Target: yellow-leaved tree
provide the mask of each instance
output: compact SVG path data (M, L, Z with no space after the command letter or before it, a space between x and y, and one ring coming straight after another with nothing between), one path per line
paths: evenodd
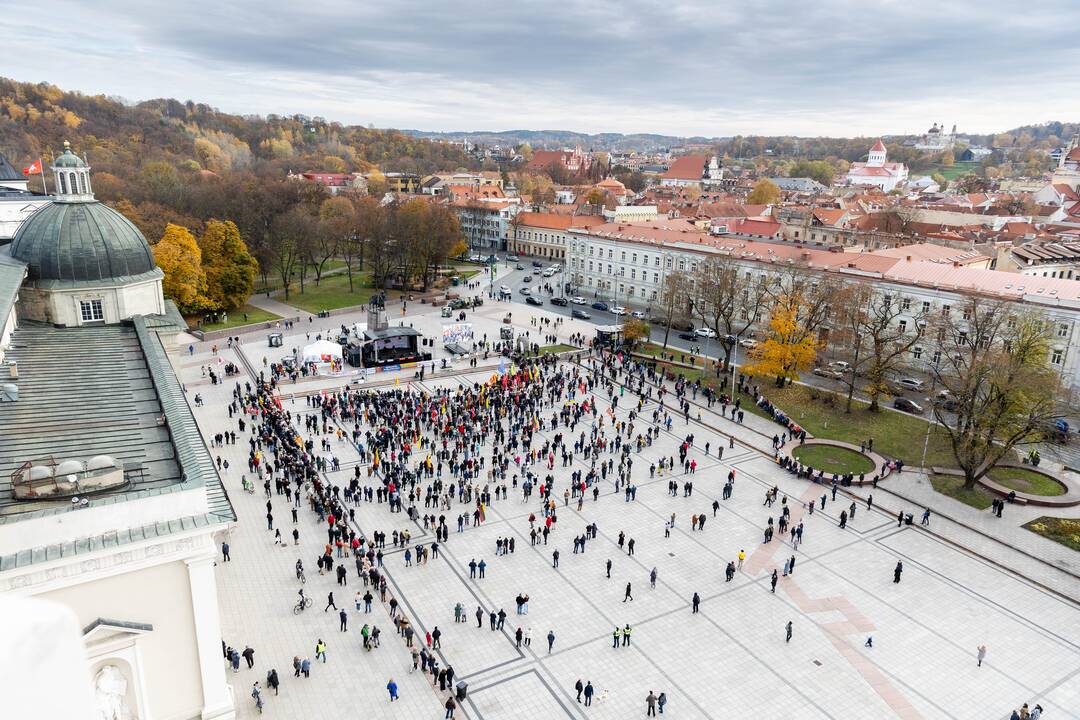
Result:
M215 304L207 295L207 281L201 262L201 252L195 238L187 228L169 223L166 228L161 240L153 246L153 252L156 263L164 271L163 290L166 297L172 299L183 314L190 315L215 309Z
M749 375L775 376L777 387L783 387L785 383L798 379L800 371L807 369L813 364L818 349L818 340L815 333L799 321L798 301L786 302L782 300L775 305L770 318L767 339L751 352L752 363L745 369Z
M236 225L231 221L210 220L198 242L201 258L201 264L205 275L207 286L206 294L218 309L229 311L237 309L247 301L253 291L258 264L247 248Z
M774 204L780 200L781 194L779 187L774 183L767 179L762 179L756 183L754 187L747 197L746 203L755 205L760 204L767 205Z

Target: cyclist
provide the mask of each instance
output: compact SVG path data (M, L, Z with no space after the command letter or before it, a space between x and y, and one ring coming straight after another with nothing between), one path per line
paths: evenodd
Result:
M298 606L301 611L306 607L308 600L305 595L303 588L300 588L298 592L299 597L299 601Z
M302 560L298 559L295 566L296 574L297 578L302 582L306 582Z

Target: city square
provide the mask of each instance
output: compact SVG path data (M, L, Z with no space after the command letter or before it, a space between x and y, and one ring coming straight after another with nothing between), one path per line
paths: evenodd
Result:
M546 543L530 545L530 516L543 519L536 497L525 503L521 489L524 467L510 466L506 498L492 501L481 524L457 533L454 518L475 508L456 501L446 511L450 538L427 563L406 565L401 549L387 543L383 560L389 595L417 630L419 646L436 626L442 634L434 656L469 688L455 716L500 718L534 716L633 717L645 714L648 693L666 693L665 715L715 718L734 711L772 717L1007 717L1012 706L1040 704L1052 716L1072 716L1080 689L1075 603L1063 596L1072 581L1003 546L986 552L975 533L935 516L919 526L921 511L886 490L917 475L917 468L885 479L878 489L843 487L834 498L830 487L792 476L773 461L772 437L781 427L749 413L740 425L712 410L694 397L689 423L678 411L650 446L630 452L633 500L615 486L616 471L586 490L582 506L562 498L573 469L587 471L591 462L578 454L569 468L540 462L530 468L538 477L553 474L557 522ZM230 463L223 476L240 520L229 534L231 562L216 565L224 642L255 649L255 668L229 677L237 689L261 679L272 666L283 679L279 695L266 694L265 714L286 718L343 708L385 716L435 717L449 695L412 668L409 651L391 624L388 605L377 601L371 614L356 610L353 594L367 590L350 566L345 586L314 570L325 541L324 524L304 505L294 526L281 496L270 498L285 546L276 546L265 521L267 499L258 481L252 495L239 491L249 448L241 441L211 451ZM278 387L283 408L299 418L315 412L307 397L343 387L364 392L436 392L487 383L510 369L496 357L479 355L476 368L463 361L420 382L410 371L355 378L310 377ZM205 438L234 427L224 409L236 384L250 381L246 372L211 385L200 370L226 362L261 369L266 333L255 332L229 347L225 341L205 342L173 358L188 394L202 399L195 411ZM362 537L408 529L411 548L433 542L432 530L379 502L360 501L349 524ZM348 423L335 422L326 436L341 468L324 474L325 482L346 486L359 459ZM784 533L763 544L763 531L782 503L790 507L791 527L803 522L805 536L796 550ZM506 307L490 304L469 313L477 337L496 338ZM687 456L697 467L651 476L649 466L673 454L690 433L695 437ZM334 331L333 319L299 317L285 347ZM327 663L313 662L310 679L291 677L292 657L312 658L320 638L329 646ZM420 306L395 319L434 335L441 318ZM294 616L297 559L305 565L312 608ZM614 420L627 422L638 395L618 383ZM598 356L580 351L560 361L558 368L590 373ZM563 427L535 432L533 449L563 431L569 443L595 421L588 417L571 434ZM365 653L359 632L365 622L382 629L381 647ZM608 392L601 385L590 390L611 438ZM658 408L655 384L639 415L635 436ZM518 332L539 332L519 304L513 306ZM612 630L631 625L630 646L612 648ZM594 686L591 708L578 703L577 681ZM770 590L771 575L793 556L796 567ZM553 332L562 342L587 328L562 323ZM597 534L576 554L573 541L595 522ZM746 560L729 583L723 571L743 550ZM484 579L470 579L470 561L487 563ZM499 538L514 538L514 553L496 555ZM505 626L492 632L488 614L505 611ZM897 512L915 512L917 524L897 526ZM720 499L729 471L736 475L730 499ZM382 484L363 463L360 484ZM514 600L528 594L528 615L517 615ZM392 677L401 699L390 705L386 686ZM637 543L632 556L619 546L619 534ZM841 530L838 516L854 503L856 511ZM705 515L704 529L692 529L690 515ZM780 499L766 507L766 492L779 487ZM238 703L240 716L254 716L253 704ZM546 417L567 402L565 396L539 414ZM337 609L348 614L348 630L341 633ZM328 592L335 592L336 608L323 612ZM514 635L520 627L532 640L519 646ZM1021 535L1013 520L999 535ZM457 604L464 607L465 623L453 621ZM901 583L893 582L897 562L904 563ZM623 602L628 582L634 600ZM988 648L980 668L978 647ZM691 612L696 592L701 611Z

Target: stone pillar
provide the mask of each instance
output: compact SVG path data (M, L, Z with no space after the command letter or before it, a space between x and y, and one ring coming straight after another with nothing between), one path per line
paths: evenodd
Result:
M203 709L201 715L202 720L233 720L235 713L231 689L226 682L220 645L222 637L213 565L215 555L210 554L185 560L188 568L193 612L199 659L203 700Z

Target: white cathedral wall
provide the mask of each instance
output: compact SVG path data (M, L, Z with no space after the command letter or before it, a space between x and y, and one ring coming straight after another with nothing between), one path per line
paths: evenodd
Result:
M164 719L198 717L203 711L202 681L188 568L183 561L172 561L98 579L93 579L42 593L38 597L58 602L72 609L83 628L99 618L153 624L153 631L138 638L138 678L130 678L145 687L147 708L138 708L138 716ZM96 658L95 666L107 664L108 658ZM223 664L218 666L222 676L224 682Z

